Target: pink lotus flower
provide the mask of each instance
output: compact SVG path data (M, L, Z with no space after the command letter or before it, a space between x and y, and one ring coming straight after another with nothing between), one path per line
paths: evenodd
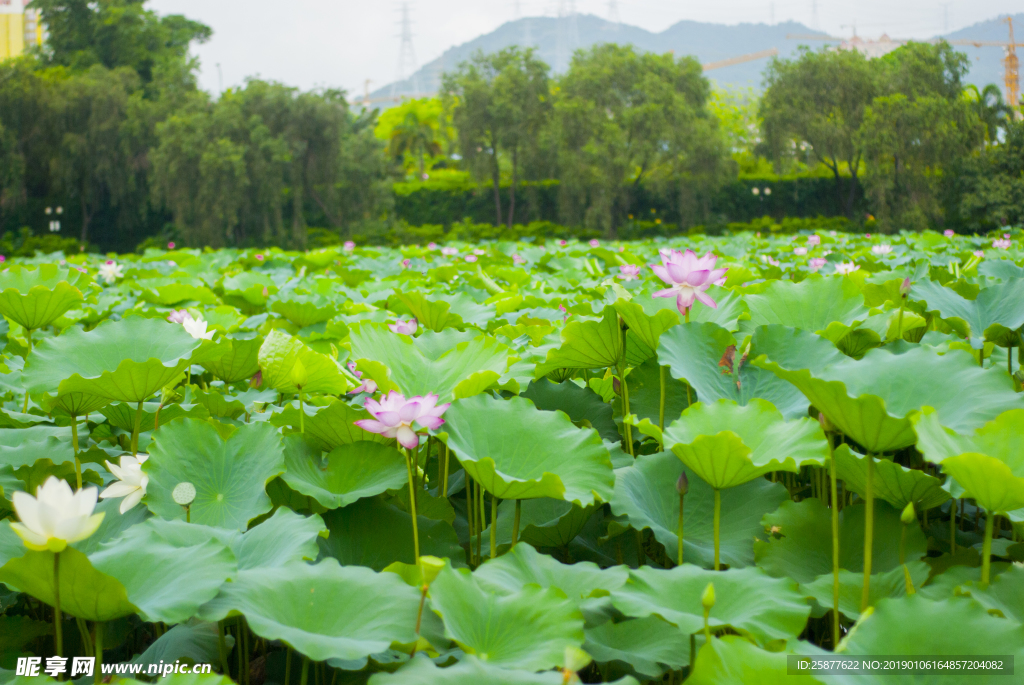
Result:
M345 241L343 245L343 249L346 251L353 251L355 248L355 244L353 241L349 240L350 241Z
M859 265L852 263L844 263L837 264L836 269L836 273L841 274L849 274L860 269Z
M1003 236L1004 239L1010 239L1011 235L1010 233L1004 233Z
M866 238L871 238L872 234L868 233L866 234Z
M595 239L591 239L588 243L588 245L592 248L596 248L600 246L600 244L599 240Z
M821 244L821 238L815 234L808 236L807 241L808 246L816 246Z
M620 273L616 278L627 281L639 279L641 269L638 265L630 264L625 264L619 266Z
M191 320L192 317L185 308L180 310L172 310L168 317L168 321L172 323L183 324L187 320Z
M525 264L527 260L522 257L517 253L513 253L512 257L514 264L518 265L521 264Z
M761 259L763 262L776 267L780 266L780 262L768 255L761 255Z
M984 251L982 250L978 250L973 252L973 255L979 257L984 257L985 255Z
M406 321L399 319L396 323L388 325L390 330L395 333L408 335L412 335L417 331L418 325L417 319L413 318Z
M263 261L265 257L264 256L263 254L256 254L255 257L258 261Z
M1011 247L1011 241L1008 239L995 239L992 244L993 247L999 249L1007 249Z
M564 247L567 245L567 241L563 239L558 241L559 246Z
M478 257L475 255L468 255L465 257L465 261L471 263L478 261Z
M675 297L677 306L681 313L686 314L696 299L713 308L717 308L715 301L705 293L710 285L723 279L727 269L713 269L718 257L709 252L703 257L698 258L692 250L686 250L685 254L672 250L667 256L664 251L660 252L662 264L650 266L657 276L672 287L653 293L652 297Z
M410 265L411 261L408 257L400 262L401 267L404 269L408 268Z
M485 250L481 249L477 248L479 249L474 249L473 252L476 255L482 255L486 254Z
M175 248L175 243L173 242L169 242L167 245L167 249L170 250L174 250Z
M808 254L808 248L804 247L795 247L793 250L794 254L798 256L803 256Z
M827 263L827 259L823 258L812 258L809 262L809 267L812 271L816 271L823 267Z
M404 395L392 390L387 396L378 401L371 399L366 400L364 407L375 418L355 421L355 425L369 432L381 434L389 438L396 438L403 447L412 449L418 446L420 438L417 429L435 430L445 423L441 416L451 404L437 405L438 396L431 393L424 397L420 396L413 397L407 400Z
M427 246L428 250L432 251L437 249L437 244L433 242L429 242Z
M954 237L955 233L952 229L946 229L943 233L944 236L948 238Z
M362 381L361 385L349 391L350 394L357 394L363 392L372 394L378 391L378 385L373 379L362 379L362 372L357 370L357 366L355 362L349 362L347 365L349 369L356 378Z
M558 309L563 315L563 323L567 322L567 318L571 315L564 306L565 305L560 304L558 308Z
M453 247L443 247L441 250L442 255L449 256L453 256L458 254L458 249Z

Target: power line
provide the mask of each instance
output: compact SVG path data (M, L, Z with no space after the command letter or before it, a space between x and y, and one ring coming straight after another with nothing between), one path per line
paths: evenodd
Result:
M617 24L621 23L621 21L618 10L618 5L617 0L609 0L608 5L608 21L612 23Z
M402 2L399 10L401 17L399 24L401 31L400 35L401 41L398 60L396 80L392 85L391 94L394 98L399 83L412 77L411 89L413 93L420 93L417 61L412 40L413 36L409 2Z
M811 28L816 30L820 30L818 15L818 7L817 0L811 0L812 11L811 24Z

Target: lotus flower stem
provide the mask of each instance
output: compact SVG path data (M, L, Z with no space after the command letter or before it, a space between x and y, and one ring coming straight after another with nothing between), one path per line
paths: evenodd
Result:
M54 610L55 632L55 644L56 656L62 657L63 651L62 617L60 595L59 568L60 551L54 554L53 574L54 590Z
M421 587L421 595L415 628L415 632L417 636L417 643L414 643L412 651L410 655L410 659L415 657L416 651L418 644L418 639L420 635L422 618L425 601L429 588L428 584L424 582Z
M228 662L228 658L225 639L225 629L223 621L217 621L218 635L218 651L223 675L230 678L230 667ZM290 661L291 653L289 648L287 659L286 678L286 685L290 666Z
M515 499L515 511L512 535L512 549L517 544L520 526L521 511L522 499Z
M839 607L840 581L839 567L840 552L839 529L839 517L837 472L832 433L826 432L830 455L830 490L832 534L833 597L833 649L838 646L841 635L840 630Z
M82 476L81 463L79 459L79 445L77 425L77 415L72 413L71 417L72 439L72 443L75 461L76 473L76 482L78 491L82 489Z
M720 489L714 489L714 517L713 521L714 539L714 568L716 571L720 570L720 525L721 503Z
M497 513L498 506L497 497L492 494L491 509L490 554L490 558L492 559L496 558L497 554L496 536L497 534Z
M27 344L26 361L32 350L32 329L26 328L26 336ZM29 400L29 392L26 390L24 401L23 413L27 413Z
M441 481L441 497L447 497L448 495L449 458L449 454L450 454L448 445L445 442L444 453L443 475Z
M303 656L301 673L300 680L300 685L307 685L308 674L309 664L309 657Z
M303 396L301 390L298 394L299 408L299 422L300 434L304 434L304 407Z
M403 448L402 451L406 459L408 478L410 505L410 510L412 522L415 564L419 567L419 550L418 527L416 508L416 496L414 484L414 474L411 456L408 449Z
M664 429L665 404L666 394L666 384L665 382L666 366L659 366L660 393L659 410L659 429L662 435L659 441L660 443L660 450L664 451L664 439L663 435Z
M143 402L141 399L137 404L136 413L134 421L132 436L130 446L130 450L133 455L137 454L138 437L140 429L142 409L143 407Z
M475 523L475 496L472 489L472 480L467 474L465 483L466 503L466 514L468 527L469 541L469 562L472 567L473 564L473 556L474 550L473 543Z
M102 681L103 645L104 622L96 621L94 625L93 651L95 659L94 672L94 684L99 685Z
M950 502L950 534L951 554L956 554L956 520L957 500L953 498Z
M982 554L982 562L981 581L983 586L987 586L990 579L991 553L992 544L994 529L994 524L996 517L993 512L987 511L986 516L985 529Z
M677 565L681 566L683 564L684 548L684 539L683 535L684 529L684 500L685 494L680 491L679 498L679 510L677 532L678 543L677 558Z
M476 554L477 564L482 563L482 533L486 526L486 505L483 486L477 482L476 489L477 503L478 530L476 550Z
M874 466L874 455L868 451L867 458L867 473L865 491L865 512L864 549L864 576L861 603L861 613L869 607L870 582L872 559L873 533L873 515L874 497L873 488Z
M623 364L620 362L617 366L617 374L619 379L622 396L623 410L623 415L624 419L630 415L630 409L628 387ZM635 457L632 440L631 425L624 421L623 426L625 435L624 439L627 445L627 450L630 455ZM625 336L623 333L623 348L625 345Z

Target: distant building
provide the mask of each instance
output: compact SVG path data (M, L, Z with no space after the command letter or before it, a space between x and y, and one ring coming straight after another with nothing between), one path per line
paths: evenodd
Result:
M30 0L0 0L0 60L18 56L22 54L29 48L42 43L44 35L43 27L39 20L38 11L24 8Z
M878 40L865 40L855 35L850 39L844 41L837 47L842 50L855 50L863 54L870 59L878 58L895 50L903 45L906 41L894 41L887 34L883 34Z

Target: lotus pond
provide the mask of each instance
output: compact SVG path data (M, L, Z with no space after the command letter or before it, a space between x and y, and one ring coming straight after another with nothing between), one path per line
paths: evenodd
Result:
M696 237L644 242L435 244L394 249L343 246L311 252L152 250L141 256L50 255L11 264L0 273L0 393L0 683L12 679L19 656L93 657L104 664L211 663L213 675L169 675L173 682L296 685L498 683L956 683L964 675L787 675L788 655L1024 655L1024 400L1020 359L1024 316L1024 252L1019 231L987 238L935 234ZM977 675L970 682L1011 682L1006 676Z

